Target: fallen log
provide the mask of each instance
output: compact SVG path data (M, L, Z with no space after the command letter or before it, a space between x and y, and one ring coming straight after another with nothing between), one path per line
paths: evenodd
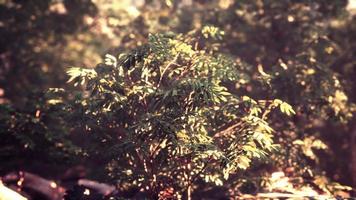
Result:
M94 181L86 179L79 179L78 181L78 185L86 187L95 191L105 196L106 196L112 193L116 190L115 186L110 185L103 183L101 183Z
M50 200L62 200L65 194L67 189L65 187L59 186L56 182L52 180L48 180L37 175L27 172L20 171L19 173L13 172L8 174L2 177L2 182L9 184L15 184L17 188L21 189L22 188L28 189L42 195L46 198ZM104 196L107 196L117 191L115 186L87 179L80 179L73 182L71 182L75 185L82 186Z
M20 171L19 173L11 173L6 175L1 179L5 182L12 182L16 181L17 187L22 188L26 188L41 194L50 200L62 200L63 197L65 193L65 188L64 188L60 186L54 181L45 179L37 175L28 172L24 172Z

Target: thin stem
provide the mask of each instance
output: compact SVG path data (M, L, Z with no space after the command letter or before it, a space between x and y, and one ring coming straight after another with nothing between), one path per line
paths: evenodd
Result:
M172 61L167 64L167 65L163 71L159 80L158 85L157 83L157 87L158 89L160 85L164 76L164 75L168 69L171 65L175 64L175 63L177 60L179 56L179 52Z
M187 200L191 200L192 190L192 181L190 177L191 165L189 162L187 166L188 176L188 181L187 196Z

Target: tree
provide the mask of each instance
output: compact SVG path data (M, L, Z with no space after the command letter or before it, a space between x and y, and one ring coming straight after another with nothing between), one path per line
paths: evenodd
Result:
M86 84L86 90L90 93L80 101L83 123L89 133L100 137L105 148L97 153L108 152L110 156L109 173L118 180L121 186L137 187L140 191L145 190L153 198L164 195L185 196L189 200L198 180L203 180L219 185L223 185L223 180L228 178L231 173L248 168L254 158L265 158L267 154L277 148L272 139L274 131L267 122L269 113L276 108L290 116L295 113L289 104L278 99L255 100L247 96L240 96L229 91L226 85L244 82L245 69L243 65L238 65L229 57L210 47L225 33L215 27L207 26L200 31L192 31L187 34L150 35L148 44L126 55L122 54L118 56L106 55L105 62L98 65L93 69L71 68L68 72L70 80L78 84ZM116 135L107 134L109 129L117 129ZM73 109L69 112L77 112Z
M36 0L30 1L16 1L8 0L0 2L0 8L1 12L0 17L2 24L0 28L1 40L0 38L2 61L0 67L0 83L5 92L5 98L17 107L21 107L27 103L27 98L35 93L40 93L50 87L59 87L58 83L65 80L64 72L65 67L61 64L66 61L62 58L63 50L68 44L67 37L73 36L85 30L87 26L84 22L84 16L95 16L97 11L95 5L90 1L80 0L59 2L48 0L40 1ZM67 65L71 62L67 57Z

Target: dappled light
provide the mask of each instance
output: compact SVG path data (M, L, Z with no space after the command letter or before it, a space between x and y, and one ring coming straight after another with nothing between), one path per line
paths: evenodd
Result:
M56 200L153 199L321 199L350 198L356 196L356 126L355 122L356 100L356 37L356 0L317 1L301 0L270 1L224 0L36 0L29 1L0 0L0 199Z

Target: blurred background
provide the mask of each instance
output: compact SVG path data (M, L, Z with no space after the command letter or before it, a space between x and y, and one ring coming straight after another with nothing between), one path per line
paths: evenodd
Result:
M58 138L38 131L40 125L27 123L38 115L37 111L42 105L44 92L49 88L65 88L69 90L79 90L65 83L68 79L66 72L72 66L91 68L102 61L102 57L107 53L116 54L129 51L147 42L148 34L170 32L185 33L209 24L224 30L225 34L220 47L222 51L245 63L257 72L257 65L263 65L266 72L274 71L273 66L290 67L295 71L276 82L276 93L300 111L283 133L279 133L280 143L286 145L286 155L290 156L276 159L276 163L260 165L245 173L246 178L254 175L279 176L299 177L312 180L323 190L321 184L343 196L356 195L352 189L345 190L331 189L330 182L334 187L350 186L356 188L356 120L352 115L356 97L356 0L282 0L258 0L254 1L244 0L0 0L0 102L2 106L0 116L0 176L14 171L24 170L51 179L63 179L62 175L85 161L89 167L98 165L97 161L82 160L78 162L70 160L73 152L78 153L76 149L67 149L59 154L53 141L68 139L66 135ZM256 190L256 185L252 180L251 184L229 185L222 191L235 190L250 193ZM74 171L76 175L84 170L87 176L97 180L106 181L102 172L91 169ZM303 65L316 63L326 75L310 78L314 73L313 69ZM332 88L323 81L325 77L337 80L342 90ZM257 83L252 81L247 90L256 97L268 95L253 89ZM54 120L45 125L53 127L58 122ZM55 132L62 132L61 127L54 127ZM292 68L300 63L303 67ZM292 141L301 141L299 146ZM290 179L287 184L295 185ZM11 126L9 120L16 125ZM307 60L303 55L309 55Z

